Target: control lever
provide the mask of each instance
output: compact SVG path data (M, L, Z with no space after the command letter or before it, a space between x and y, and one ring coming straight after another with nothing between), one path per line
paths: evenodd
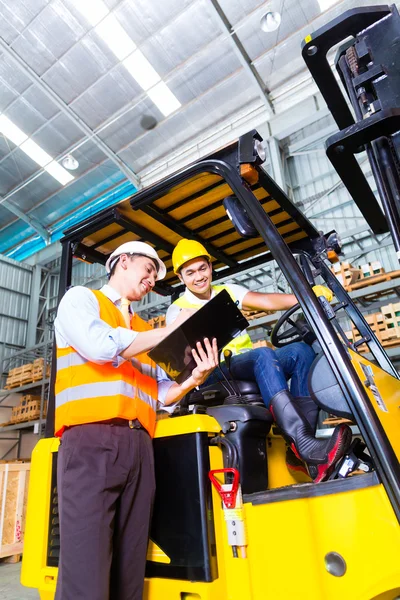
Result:
M218 363L218 367L222 377L226 381L222 382L229 394L233 398L238 397L240 400L241 394L237 392L236 388L235 388L233 380L229 380L226 376L221 366L220 361L220 356L219 354ZM227 368L229 375L232 377L230 370L230 360L232 356L232 352L226 349L224 352L224 356L225 362L226 358L225 352L229 353L229 357L228 359L229 363L226 362Z
M230 349L226 348L223 351L225 362L231 380L230 382L235 394L236 395L240 398L241 397L241 393L234 380L234 378L232 375L231 368L232 352Z

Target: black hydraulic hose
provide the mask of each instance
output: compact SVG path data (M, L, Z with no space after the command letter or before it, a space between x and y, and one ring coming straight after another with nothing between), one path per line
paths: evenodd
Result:
M238 456L238 452L236 447L233 443L226 439L226 437L220 436L216 436L210 439L210 445L220 445L226 448L227 453L228 457L227 458L227 468L238 468L239 463Z

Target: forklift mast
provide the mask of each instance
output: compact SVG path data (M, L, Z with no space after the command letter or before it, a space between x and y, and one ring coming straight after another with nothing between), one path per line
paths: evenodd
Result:
M396 5L366 7L349 10L320 29L305 38L302 45L302 55L340 130L326 140L326 153L374 233L390 231L398 258L400 261L400 17ZM384 212L376 219L376 209L377 201L354 155L366 150ZM335 67L348 97L347 100L342 92L327 59L327 53L334 46L350 37L338 50L335 59ZM349 107L348 100L353 110L354 117Z

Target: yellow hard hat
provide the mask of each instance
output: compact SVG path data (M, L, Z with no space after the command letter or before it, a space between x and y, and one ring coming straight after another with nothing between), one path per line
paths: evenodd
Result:
M174 273L177 274L185 263L193 259L203 257L207 257L211 262L211 257L207 250L200 242L193 240L185 239L181 239L176 246L173 251L172 256L172 260Z

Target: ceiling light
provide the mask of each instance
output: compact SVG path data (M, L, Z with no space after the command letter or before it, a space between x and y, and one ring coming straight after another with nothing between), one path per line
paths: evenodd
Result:
M181 106L180 102L163 81L162 81L146 92L150 98L163 114L164 116L168 116L176 110Z
M278 12L268 12L261 18L260 25L261 29L265 32L272 32L278 29L281 23L281 14Z
M97 25L95 31L104 41L119 60L122 61L135 50L136 46L132 40L114 16L115 15L109 15Z
M140 86L146 91L159 82L161 78L140 50L137 50L129 56L123 62L124 65Z
M44 169L53 177L63 185L65 185L74 179L74 176L63 168L58 162L54 161L44 167Z
M93 27L97 25L109 12L109 10L105 3L101 0L72 0L75 7L88 21Z
M157 122L156 118L152 115L143 115L140 121L140 124L142 128L148 131L152 130L153 129L157 126Z
M11 121L3 114L0 117L0 132L17 146L18 146L26 140L28 139L28 136L23 132Z
M73 155L69 154L62 160L62 164L65 169L67 169L71 171L75 170L79 167L79 163L78 161Z
M318 0L321 12L322 12L328 9L338 2L338 0Z

